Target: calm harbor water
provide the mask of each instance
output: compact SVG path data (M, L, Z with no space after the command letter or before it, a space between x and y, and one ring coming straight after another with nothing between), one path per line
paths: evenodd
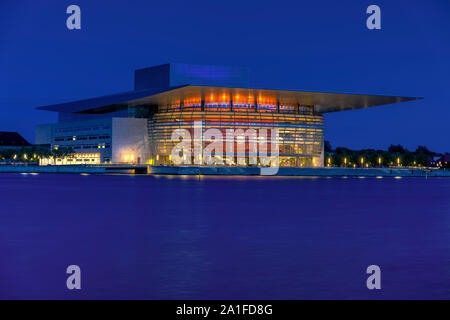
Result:
M450 298L450 178L382 178L309 178L251 177L197 177L106 175L0 174L0 298L77 299L83 298L196 299L351 299ZM69 291L66 287L66 267L72 264L80 265L82 272L82 289ZM369 291L366 287L366 267L373 264L381 266L381 291Z

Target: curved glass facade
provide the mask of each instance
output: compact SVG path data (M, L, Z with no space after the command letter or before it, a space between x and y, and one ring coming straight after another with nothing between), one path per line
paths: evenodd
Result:
M198 101L186 100L183 107L161 106L158 110L148 121L151 156L150 163L158 165L172 165L171 155L173 149L178 142L172 141L172 133L177 129L186 129L194 138L194 122L201 122L203 134L207 129L217 129L221 131L224 138L224 153L226 148L226 130L231 129L236 130L241 129L245 131L251 129L257 132L262 129L279 129L279 166L310 167L317 167L323 164L322 150L323 146L324 126L323 116L319 114L313 114L312 108L279 104L275 101L258 101L258 107L256 111L251 101L235 99L236 103L232 106L224 101L208 102L206 97L203 109ZM247 156L246 162L238 165L249 165L248 156L249 144L253 142L249 138L246 142L245 148ZM209 143L202 141L203 150ZM225 164L235 166L236 162Z

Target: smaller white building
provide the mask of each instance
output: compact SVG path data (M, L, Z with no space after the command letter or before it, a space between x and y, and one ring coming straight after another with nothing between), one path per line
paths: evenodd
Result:
M36 129L36 144L50 144L53 151L54 150L71 147L76 153L71 157L56 160L54 164L87 164L110 163L127 163L140 164L147 163L150 156L148 137L147 119L143 118L127 118L114 117L110 118L91 119L40 125Z

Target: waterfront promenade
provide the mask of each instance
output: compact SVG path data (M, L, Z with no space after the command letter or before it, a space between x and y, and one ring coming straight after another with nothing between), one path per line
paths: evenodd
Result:
M47 166L29 165L0 165L0 173L68 173L79 174L83 173L92 174L105 174L112 173L135 174L146 174L149 170L147 166L143 165L137 166L139 165L51 165Z
M394 168L340 168L336 167L326 168L293 168L283 167L278 170L277 176L359 176L378 177L376 176L389 177L450 177L450 171L441 169L426 169ZM260 175L260 168L245 167L174 167L152 166L149 173L154 174L187 175L248 175Z
M89 166L81 165L70 165L52 166L0 165L0 173L43 173L106 174L111 173L134 174L177 175L222 175L245 176L256 176L260 175L260 168L256 167L205 167L207 166L192 167L158 166L136 165L123 165L93 165ZM348 176L371 177L450 177L450 170L438 169L408 168L341 168L335 167L327 168L291 168L283 167L278 170L277 176Z

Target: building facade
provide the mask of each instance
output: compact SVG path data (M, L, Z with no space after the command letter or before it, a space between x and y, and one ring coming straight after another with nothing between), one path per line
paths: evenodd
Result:
M249 88L248 83L248 73L245 69L211 66L201 66L178 64L166 64L135 71L135 90L113 95L42 107L37 109L58 112L58 123L38 126L36 133L36 144L51 144L52 149L71 148L74 153L70 158L60 160L60 164L129 163L159 165L173 165L172 151L178 142L172 139L173 131L183 129L194 135L195 125L201 124L201 133L190 144L191 157L197 144L203 151L210 142L203 135L210 129L216 129L223 134L223 150L230 146L236 151L238 146L234 136L226 136L230 131L242 133L256 132L256 136L248 134L244 143L246 153L244 157L226 158L214 165L235 166L266 165L258 160L256 164L249 160L251 146L260 146L261 138L257 135L264 130L277 129L279 135L278 166L307 167L323 167L324 113L361 108L412 100L417 98L278 90Z
M38 142L46 141L51 144L52 149L57 150L60 148L70 148L74 152L73 156L57 159L55 164L90 164L113 163L145 163L149 158L149 147L148 138L147 119L122 117L108 117L106 118L98 118L83 120L65 121L50 125L42 125L37 127L36 140Z

